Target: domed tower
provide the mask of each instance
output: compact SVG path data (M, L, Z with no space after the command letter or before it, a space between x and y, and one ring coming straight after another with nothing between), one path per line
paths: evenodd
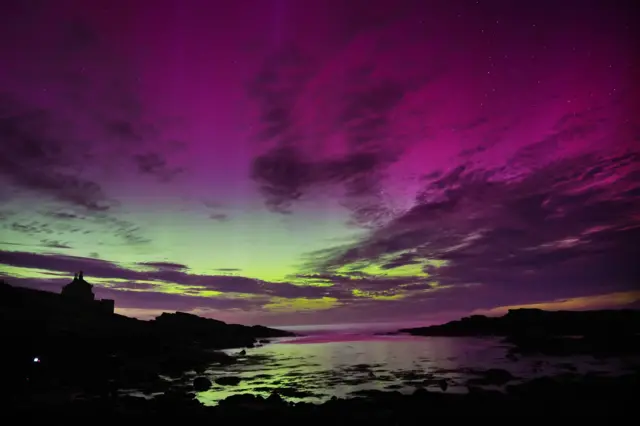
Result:
M81 270L79 273L75 274L72 282L63 287L61 294L64 298L72 301L81 303L92 302L95 300L95 296L92 290L93 286L84 280L83 273Z

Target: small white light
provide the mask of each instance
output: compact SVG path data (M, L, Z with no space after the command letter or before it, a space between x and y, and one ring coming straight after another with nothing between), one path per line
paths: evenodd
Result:
M41 360L37 357L34 357L33 360L34 363L39 363L40 361Z

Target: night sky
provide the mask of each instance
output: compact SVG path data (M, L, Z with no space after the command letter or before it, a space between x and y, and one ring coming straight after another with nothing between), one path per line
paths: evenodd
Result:
M555 310L640 306L640 68L631 1L547 0L534 1L396 0L118 0L36 1L1 1L0 14L0 276L12 284L56 291L81 269L99 297L115 299L118 313L145 318L176 309L233 322L284 325L451 319L472 313L499 313L512 306L531 305Z

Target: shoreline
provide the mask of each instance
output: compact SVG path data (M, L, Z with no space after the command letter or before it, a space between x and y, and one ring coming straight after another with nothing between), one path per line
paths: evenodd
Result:
M618 381L640 370L640 357L617 358L624 363L618 367L615 358L609 361L591 356L584 358L523 356L516 359L502 358L510 346L498 345L500 363L465 365L453 368L417 366L407 368L402 366L391 367L384 364L358 364L307 373L313 382L309 388L304 379L298 382L301 373L293 370L284 376L291 377L285 382L279 380L271 382L271 378L279 379L270 369L270 363L281 363L283 359L250 351L241 356L236 348L224 350L233 361L225 365L219 363L211 366L212 370L202 371L188 370L176 377L166 377L137 383L131 379L128 387L116 381L93 382L90 388L71 390L56 389L50 383L36 399L37 389L32 394L27 387L20 398L18 394L15 402L31 400L35 408L40 404L46 405L47 395L69 407L83 407L87 400L96 405L98 400L140 405L157 403L171 397L185 402L190 399L207 407L215 407L227 400L236 401L239 396L250 398L246 394L255 395L257 404L274 393L289 401L323 405L333 398L352 400L357 397L376 398L391 395L410 397L416 390L428 392L432 395L442 393L457 403L467 404L460 396L481 393L494 395L549 379L561 382L568 381L579 387L586 379L592 386L597 378L605 383ZM472 339L486 340L486 337L473 336ZM453 339L438 335L435 339ZM418 340L417 336L403 336ZM71 394L75 394L76 400L72 401ZM269 351L267 343L264 348Z
M99 416L126 420L135 419L155 420L169 416L183 419L260 421L265 415L278 416L279 424L291 424L295 422L316 420L365 421L376 424L408 424L425 415L430 416L465 417L469 416L538 415L594 415L621 416L635 412L636 395L640 394L640 372L614 377L603 377L595 375L552 377L545 377L506 387L504 392L471 387L468 394L451 394L444 392L431 392L421 387L408 396L392 391L376 391L362 392L360 396L344 399L333 398L326 402L318 404L288 401L276 392L265 398L249 394L240 394L223 399L217 406L206 406L195 399L195 393L171 391L151 400L129 396L104 397L55 405L51 404L31 404L26 400L12 404L5 414L19 415L23 419L34 419L72 417L82 418Z
M2 401L9 407L4 412L24 418L95 417L161 419L170 416L180 418L263 421L265 414L277 415L285 424L316 419L397 424L401 419L432 415L454 416L540 413L543 407L554 407L548 414L585 412L604 414L631 411L630 395L639 394L640 372L616 377L571 373L510 383L514 377L508 371L484 365L485 375L474 383L465 383L468 393L459 393L434 371L411 371L414 391L409 395L392 389L350 391L348 398L335 398L322 403L300 402L306 389L296 387L295 382L284 382L261 392L268 397L237 393L217 401L218 405L205 405L197 399L199 393L209 392L209 396L216 399L216 386L235 387L242 379L234 375L212 376L206 370L216 368L241 371L240 364L248 349L268 343L272 339L291 339L299 343L324 343L332 337L307 335L260 326L236 325L183 313L163 314L151 321L141 321L99 311L79 310L59 301L59 295L37 293L4 285L0 312L3 325L0 336L9 350L1 353L4 382L0 390ZM514 357L586 355L606 358L640 354L640 341L635 336L640 328L640 311L594 311L577 313L518 310L499 318L475 316L434 327L399 330L378 335L382 338L418 336L499 338ZM338 370L335 381L353 386L343 373ZM371 369L359 364L354 366L366 378ZM26 304L33 305L34 311L18 309ZM323 397L332 394L331 387L326 387ZM492 386L503 386L504 392L492 390ZM153 398L132 396L133 391ZM580 339L568 339L572 335L585 335Z

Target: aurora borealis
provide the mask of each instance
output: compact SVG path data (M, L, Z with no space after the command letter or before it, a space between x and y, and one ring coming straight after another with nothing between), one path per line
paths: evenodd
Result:
M640 270L636 246L640 240L640 72L631 1L437 1L239 0L21 1L2 1L0 20L0 275L12 284L57 291L82 269L99 297L115 299L118 313L145 318L176 309L233 322L271 325L447 319L474 312L498 312L512 305L567 309L639 306Z

